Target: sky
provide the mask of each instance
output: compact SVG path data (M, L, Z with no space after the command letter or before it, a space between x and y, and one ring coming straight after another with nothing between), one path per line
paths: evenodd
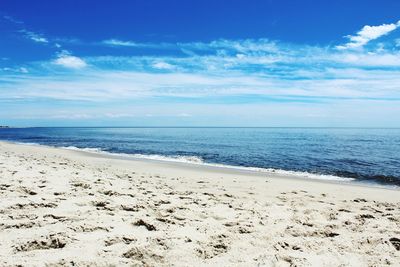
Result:
M309 0L206 0L198 1L168 0L58 1L0 0L0 125L21 126L218 126L287 127L400 127L400 0L313 1Z

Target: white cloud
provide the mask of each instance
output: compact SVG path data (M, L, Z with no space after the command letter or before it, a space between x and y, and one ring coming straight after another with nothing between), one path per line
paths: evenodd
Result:
M400 26L400 21L396 22L398 23L384 24L377 26L371 26L367 25L362 28L356 35L353 35L345 36L351 41L346 44L337 46L338 49L349 49L362 47L372 40L374 40L391 32L396 29Z
M332 55L332 59L339 63L343 63L349 65L365 67L400 67L400 53L383 53L379 54L367 53L360 54L354 53L342 53L344 54Z
M10 72L21 73L25 73L23 74L29 73L28 69L24 67L15 68L5 67L0 69L1 70Z
M90 119L94 117L93 115L89 114L82 113L76 114L70 114L66 112L60 112L60 114L46 115L44 115L50 119L65 119L69 120L84 119Z
M111 46L121 46L130 47L134 47L138 46L135 42L129 41L124 41L116 39L108 39L110 40L106 40L102 41L103 44Z
M108 113L102 114L100 115L108 118L124 118L135 117L135 115L133 114L126 113L122 113L106 112Z
M24 67L20 67L19 70L21 73L29 73L28 69Z
M187 113L179 113L178 115L177 113L177 117L191 117L193 116Z
M41 43L48 43L48 40L46 38L38 36L31 36L31 39L36 42Z
M86 67L87 65L87 63L85 61L78 57L67 54L61 54L55 61L54 59L54 64L62 66L66 68L76 69L80 69Z
M174 69L174 66L168 63L161 61L159 62L157 62L152 65L154 69L169 70Z

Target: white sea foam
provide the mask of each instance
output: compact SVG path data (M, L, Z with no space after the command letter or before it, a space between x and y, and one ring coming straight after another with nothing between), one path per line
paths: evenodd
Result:
M306 172L298 171L290 171L278 169L268 168L250 167L229 165L213 163L209 163L205 162L201 157L193 156L169 156L154 154L137 154L115 153L104 151L100 149L96 148L79 148L72 146L64 147L61 148L72 150L83 151L92 153L103 154L138 159L147 159L152 160L174 162L215 167L221 168L234 169L238 170L247 171L259 172L269 174L276 174L284 176L294 176L303 178L323 180L339 181L346 182L350 182L356 180L353 178L341 177L332 175L318 174Z
M12 143L24 145L37 146L42 146L40 144L32 142L12 142Z
M185 156L181 155L177 156L168 156L156 154L137 154L115 153L105 151L98 148L80 148L73 146L68 146L64 147L59 148L70 150L80 151L98 154L102 154L115 156L128 158L153 160L183 163L206 166L222 168L257 172L269 174L276 174L284 176L294 176L298 177L311 179L326 180L348 182L357 180L353 178L341 177L332 175L318 174L306 172L298 171L291 171L278 169L268 168L250 167L229 165L214 163L209 163L205 162L201 157L193 156ZM28 145L41 146L37 143L19 142L15 142L13 143Z
M125 155L136 158L150 159L155 160L166 161L177 162L195 164L201 164L203 165L208 163L204 163L203 159L199 157L193 156L172 156L154 155L138 154L134 154L128 155L130 154L123 154Z
M98 148L80 148L73 146L68 146L66 147L60 147L60 148L69 150L82 151L96 153L106 153L106 152Z

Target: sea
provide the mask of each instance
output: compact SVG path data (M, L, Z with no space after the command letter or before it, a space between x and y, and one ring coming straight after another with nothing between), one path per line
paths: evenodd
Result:
M80 150L94 153L118 155L123 157L178 162L219 167L295 176L312 179L333 180L354 183L400 188L400 129L350 128L215 128L203 127L185 128L181 127L145 128L140 127L128 128L45 128L0 128L0 140L37 145L43 145L75 150Z

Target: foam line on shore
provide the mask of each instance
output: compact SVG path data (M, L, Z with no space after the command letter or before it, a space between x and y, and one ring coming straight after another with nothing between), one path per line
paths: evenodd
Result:
M138 154L116 153L104 151L98 148L80 148L72 146L65 147L61 147L59 148L71 150L82 151L92 153L109 155L116 156L120 156L133 159L144 159L162 161L200 165L214 167L256 172L276 174L287 176L292 176L311 179L322 180L336 181L345 182L352 182L357 180L353 178L341 177L332 175L318 174L306 172L298 171L291 171L279 169L254 167L238 166L222 164L205 162L201 157L193 156L184 156L180 155L174 156L167 156L156 154Z

